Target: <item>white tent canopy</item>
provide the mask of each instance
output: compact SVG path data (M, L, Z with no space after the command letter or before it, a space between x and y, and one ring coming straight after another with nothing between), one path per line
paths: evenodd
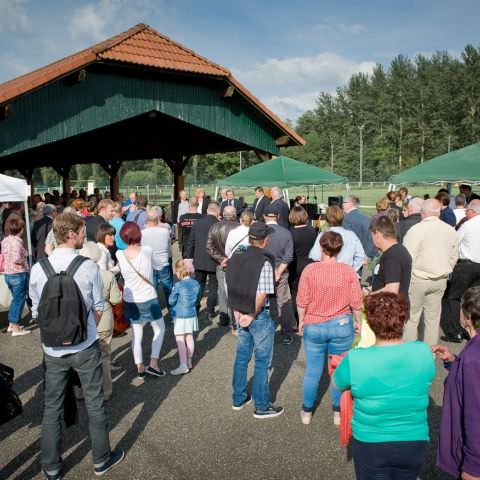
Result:
M25 214L28 249L30 264L31 266L32 250L30 236L30 227L28 207L29 186L25 180L0 174L0 202L24 202L25 206Z
M0 174L0 202L6 202L17 201L26 202L28 198L29 194L29 187L25 179L20 179Z

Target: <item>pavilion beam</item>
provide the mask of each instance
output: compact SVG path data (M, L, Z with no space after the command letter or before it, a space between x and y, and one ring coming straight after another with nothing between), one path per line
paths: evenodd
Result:
M174 176L174 185L173 200L177 199L180 191L184 189L185 185L185 179L183 173L186 166L188 162L191 157L190 155L175 155L177 156L165 157L164 156L164 160L171 170Z
M17 168L17 169L26 179L27 183L30 187L30 203L33 202L33 197L35 193L35 186L33 178L34 167L24 167L22 168Z
M71 166L73 165L68 165L64 166L53 166L54 170L62 177L62 189L63 193L70 193L71 191L71 185L70 174Z
M254 152L259 160L263 161L262 162L272 159L272 155L266 152L263 152L258 150L254 150Z
M103 169L109 174L110 192L111 197L110 198L116 201L118 197L119 191L119 176L118 174L123 161L117 160L110 160L112 161L99 162Z

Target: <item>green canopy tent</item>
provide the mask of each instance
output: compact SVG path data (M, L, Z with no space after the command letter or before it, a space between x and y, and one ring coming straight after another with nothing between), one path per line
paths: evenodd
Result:
M480 142L431 159L420 165L407 169L400 173L391 176L389 182L394 185L398 185L412 183L438 183L442 182L451 183L466 183L468 184L480 182Z
M348 191L348 178L321 169L313 165L301 162L287 157L279 156L278 158L263 162L243 170L237 173L217 181L217 188L220 186L255 186L260 185L266 187L276 186L285 190L289 187L296 186L339 185L345 185ZM288 192L286 197L288 201Z

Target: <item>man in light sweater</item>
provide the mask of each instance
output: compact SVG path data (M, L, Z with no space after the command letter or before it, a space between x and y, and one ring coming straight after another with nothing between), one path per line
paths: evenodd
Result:
M404 338L407 342L418 339L418 327L421 316L424 315L424 341L431 346L438 342L441 302L447 283L447 277L452 271L458 259L459 238L455 230L439 219L441 208L440 203L434 199L427 199L423 204L421 210L422 221L409 229L404 239L403 243L412 257L412 277L409 291L410 307L410 317L405 327Z

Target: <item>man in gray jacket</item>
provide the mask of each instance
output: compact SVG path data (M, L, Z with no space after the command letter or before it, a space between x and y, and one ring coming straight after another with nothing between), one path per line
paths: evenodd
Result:
M273 317L280 323L283 338L282 342L287 345L293 343L293 338L292 334L295 324L294 313L288 281L288 265L293 259L293 241L291 233L288 229L278 225L276 210L269 205L265 210L264 215L265 223L275 231L268 238L269 240L264 252L274 257L275 269L276 298L277 308L273 308L271 312Z

